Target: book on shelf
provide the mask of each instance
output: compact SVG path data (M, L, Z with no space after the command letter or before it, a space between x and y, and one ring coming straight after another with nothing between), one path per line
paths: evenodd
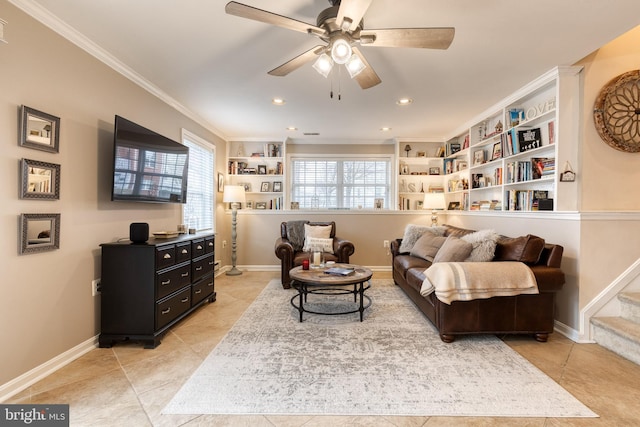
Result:
M461 144L459 143L450 143L448 144L447 145L447 156L449 156L461 151Z
M554 122L553 120L548 123L548 135L549 143L550 145L555 143L555 120Z
M518 142L518 152L522 152L541 147L542 145L541 131L540 128L531 128L533 129L518 130L517 134Z
M348 276L354 274L354 270L353 268L333 267L324 271L325 274L335 275L342 276Z

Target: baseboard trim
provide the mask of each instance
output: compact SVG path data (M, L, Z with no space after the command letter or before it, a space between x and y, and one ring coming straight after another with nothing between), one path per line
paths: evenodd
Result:
M7 383L0 386L0 402L4 402L44 378L58 370L97 347L98 339L98 335L96 335L31 370Z

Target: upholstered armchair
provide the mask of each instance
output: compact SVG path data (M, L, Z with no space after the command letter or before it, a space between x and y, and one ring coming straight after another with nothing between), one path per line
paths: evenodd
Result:
M281 223L281 236L275 241L275 254L281 261L281 279L283 288L287 289L291 287L291 280L289 275L289 271L296 266L302 265L302 261L306 258L308 259L309 254L303 250L305 238L305 224L307 227L330 227L329 238L333 239L333 254L329 253L325 253L325 257L326 261L334 261L338 263L349 263L349 258L355 251L353 243L347 240L336 237L336 226L335 222L312 222L304 220L284 222Z

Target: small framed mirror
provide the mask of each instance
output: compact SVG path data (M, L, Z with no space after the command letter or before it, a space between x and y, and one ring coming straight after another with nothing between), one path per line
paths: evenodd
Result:
M21 181L20 196L24 199L57 200L60 198L60 165L56 164L27 159L21 159Z
M59 152L59 136L60 118L34 109L26 106L21 106L20 133L20 145L26 147L51 152Z
M60 214L21 214L20 219L21 236L19 250L20 254L27 254L55 250L60 248Z

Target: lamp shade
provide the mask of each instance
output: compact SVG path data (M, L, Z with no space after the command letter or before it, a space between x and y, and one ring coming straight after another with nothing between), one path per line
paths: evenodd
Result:
M446 206L445 205L445 200L444 193L425 193L424 200L423 209L434 210L444 210Z
M223 202L226 203L245 203L246 199L245 196L245 191L244 186L236 185L227 185L224 187Z

